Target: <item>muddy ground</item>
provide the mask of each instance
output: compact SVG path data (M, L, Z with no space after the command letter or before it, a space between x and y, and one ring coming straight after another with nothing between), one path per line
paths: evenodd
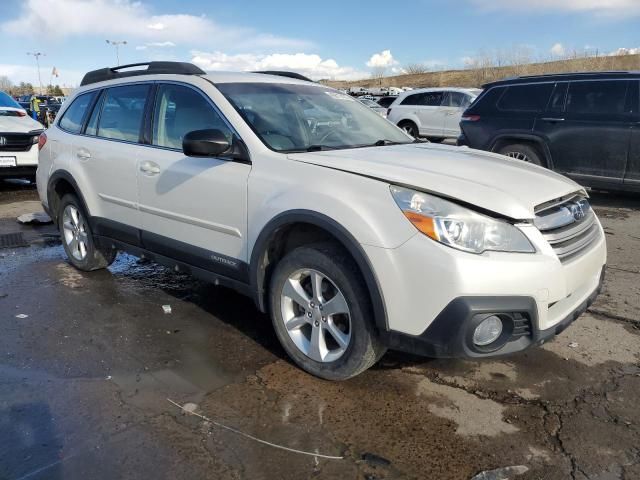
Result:
M15 216L39 209L34 187L0 184L0 234L22 232L26 246L0 249L0 479L349 479L469 479L481 471L520 464L529 470L517 479L640 479L640 198L594 193L593 202L605 227L609 246L609 265L605 290L592 309L549 345L504 359L478 362L424 359L391 352L375 367L355 379L341 383L323 382L293 367L278 344L268 321L247 298L122 254L110 269L85 275L69 266L52 227L18 226ZM274 444L343 459L327 459L274 448L211 423L218 422ZM209 420L185 414L166 399L194 409ZM162 305L171 305L172 314L164 314Z

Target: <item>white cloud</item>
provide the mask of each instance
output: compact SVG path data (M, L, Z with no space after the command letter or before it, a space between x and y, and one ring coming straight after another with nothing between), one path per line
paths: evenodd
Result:
M640 15L640 2L636 0L524 0L468 0L473 4L482 9L487 10L494 10L501 9L523 11L542 11L588 13L611 16Z
M393 57L390 50L383 50L382 52L376 53L372 55L366 65L371 68L386 68L398 64L398 63Z
M191 61L205 70L212 71L248 71L271 70L287 70L294 71L314 79L356 79L368 77L368 72L358 71L350 67L341 67L334 59L322 59L319 55L302 53L291 54L277 53L266 55L249 53L231 55L218 51L212 53L193 51Z
M208 17L183 14L168 14L156 15L152 13L146 4L132 0L23 0L18 17L0 24L0 30L8 34L29 37L39 36L48 40L62 37L87 36L122 39L158 40L157 35L162 34L163 40L194 45L205 45L214 42L218 46L226 46L237 49L248 48L270 48L275 47L302 48L309 46L308 42L259 32L249 28L221 25Z
M136 50L145 50L149 48L165 48L174 47L177 45L176 44L170 41L165 41L163 42L149 42L143 45L138 46L137 45Z
M635 55L640 54L640 47L638 48L626 48L622 47L610 53L609 55L613 56L620 55Z
M551 47L550 51L551 55L557 57L561 57L565 56L566 52L566 50L562 43L556 43Z

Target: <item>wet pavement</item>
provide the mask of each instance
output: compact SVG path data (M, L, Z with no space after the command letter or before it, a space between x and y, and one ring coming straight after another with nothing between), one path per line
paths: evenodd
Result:
M606 229L609 246L609 268L604 293L590 311L549 345L504 359L480 362L425 359L389 352L376 367L347 382L331 383L309 376L290 364L273 334L268 318L258 313L251 301L229 290L212 286L124 254L107 270L86 274L68 266L52 226L22 226L15 222L16 215L39 209L33 187L0 184L0 234L22 232L26 247L0 249L0 480L35 479L306 479L469 479L481 471L520 464L529 470L517 479L639 479L640 467L640 198L594 193L594 204ZM255 438L296 450L342 458L328 459L281 449L258 442ZM207 419L186 414L166 399L191 408ZM217 426L226 425L253 438ZM171 314L164 314L163 305L171 305Z

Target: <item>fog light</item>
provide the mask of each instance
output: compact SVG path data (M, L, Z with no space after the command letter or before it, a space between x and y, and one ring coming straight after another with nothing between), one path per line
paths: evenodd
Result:
M473 341L476 346L486 346L497 340L501 335L503 328L502 320L498 316L492 315L484 319L476 328L473 335Z

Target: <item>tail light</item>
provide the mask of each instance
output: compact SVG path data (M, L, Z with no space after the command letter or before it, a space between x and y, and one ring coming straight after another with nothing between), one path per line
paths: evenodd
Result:
M461 121L472 122L476 122L480 120L480 115L464 115L466 116L462 116Z
M41 150L44 146L46 144L47 138L46 134L44 132L39 136L38 141L38 150Z
M16 115L19 117L24 117L28 114L24 111L16 111Z

